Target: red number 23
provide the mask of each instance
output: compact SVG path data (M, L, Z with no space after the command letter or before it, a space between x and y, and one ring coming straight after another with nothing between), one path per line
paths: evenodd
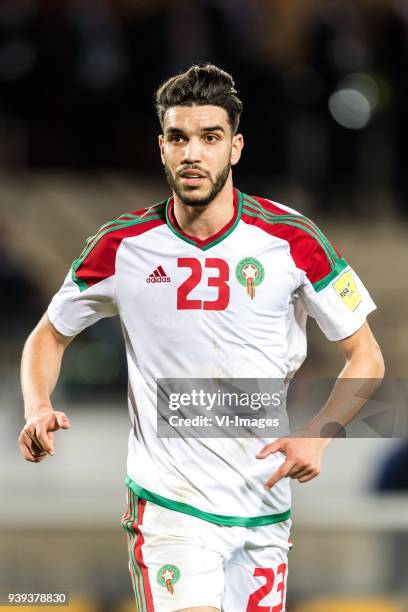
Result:
M202 267L200 261L195 258L178 258L178 267L185 267L190 268L191 272L190 276L178 287L177 294L177 309L186 309L223 310L228 306L230 294L230 289L227 283L229 279L229 270L228 265L224 260L217 258L205 258L205 268L214 268L220 272L218 276L208 278L208 286L218 288L218 297L214 300L210 300L190 299L186 296L200 283L202 276Z
M272 591L275 580L275 571L271 568L254 568L254 576L261 576L266 579L266 583L250 595L247 605L246 612L282 612L283 610L285 583L285 578L287 566L284 562L277 567L277 574L281 576L281 580L277 586L276 590L280 595L280 600L278 604L273 606L267 606L259 605L259 602Z

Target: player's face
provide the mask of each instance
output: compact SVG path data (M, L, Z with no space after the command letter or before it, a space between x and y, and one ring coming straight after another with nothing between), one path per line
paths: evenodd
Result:
M241 134L233 136L226 111L220 107L211 105L186 107L180 106L171 107L167 110L164 117L164 134L159 137L159 143L166 176L170 186L184 204L191 206L204 206L210 203L222 189L230 175L231 166L238 162L243 144L243 139Z

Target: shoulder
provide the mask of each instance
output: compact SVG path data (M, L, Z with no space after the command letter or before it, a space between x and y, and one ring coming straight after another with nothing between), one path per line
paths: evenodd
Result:
M102 280L113 275L115 271L116 254L123 240L127 238L139 236L165 223L165 211L166 199L153 205L133 212L124 213L117 218L107 222L100 227L96 233L87 238L85 245L80 255L72 264L72 277L81 290L85 289Z
M302 213L286 205L267 198L243 193L243 204L249 209L253 210L257 209L263 212L270 212L270 213L282 216L286 215L290 215L305 216Z
M323 233L312 220L293 208L271 200L257 196L250 196L243 193L243 201L242 218L244 222L254 225L268 234L281 238L289 242L292 247L313 250L324 241L329 242Z
M243 201L242 220L246 223L253 225L272 236L279 238L287 242L291 256L296 266L304 271L312 284L316 285L345 265L347 265L338 249L312 220L298 211L286 205L262 197L243 194Z
M124 237L141 234L158 225L165 222L165 209L167 200L164 200L150 206L131 212L124 213L117 218L104 223L93 236L89 237L86 242L86 247L99 242L106 237L103 243L107 244L112 240L116 240Z

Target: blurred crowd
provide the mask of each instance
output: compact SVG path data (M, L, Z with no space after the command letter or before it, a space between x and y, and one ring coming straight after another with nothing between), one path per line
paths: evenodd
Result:
M233 74L244 108L242 126L246 146L234 180L246 190L279 198L288 188L294 190L293 206L319 218L324 214L349 220L350 214L373 218L380 208L399 219L408 219L408 176L406 165L408 82L408 0L305 0L296 3L285 0L57 0L0 0L0 176L12 176L18 183L21 172L82 172L91 175L100 171L122 172L153 181L162 175L156 140L160 127L154 111L154 91L165 79L195 63L212 61ZM33 284L34 276L25 261L13 259L13 248L6 245L8 211L4 212L0 222L1 277L8 290L3 301L3 331L17 350L50 299ZM101 356L101 337L115 338L117 355L124 352L110 321L83 335ZM80 360L76 353L66 385L72 390ZM118 356L116 379L121 386L125 383L124 365ZM10 349L0 351L0 361L10 360ZM113 382L106 374L107 387Z
M408 177L404 170L408 86L405 76L408 59L408 4L403 0L310 0L300 3L289 3L284 0L58 0L2 0L0 7L0 170L39 169L71 169L85 171L112 169L155 176L160 169L156 148L156 136L159 128L153 109L153 94L158 85L169 76L195 62L212 61L234 74L245 108L242 123L247 149L239 169L240 176L250 176L253 188L263 189L288 180L310 191L318 209L331 213L340 205L348 212L358 211L359 192L389 190L401 215L408 215Z
M0 0L0 201L8 196L5 175L18 183L26 172L46 176L35 188L41 194L28 203L38 215L58 217L57 198L69 212L67 233L84 233L78 210L72 207L72 191L46 192L50 173L78 173L118 172L153 181L162 173L156 138L160 128L154 109L154 91L165 79L195 63L211 61L233 74L244 108L241 127L245 138L244 156L234 174L237 183L249 192L275 196L289 189L300 191L318 218L325 214L349 221L351 215L365 215L356 223L359 229L367 217L384 206L396 220L408 220L408 183L406 142L408 138L408 0L120 0ZM13 247L23 234L12 232L8 220L32 185L29 181L0 213L0 279L2 286L0 333L1 404L17 406L12 418L22 422L21 398L18 388L18 368L23 342L42 314L51 296L36 279L27 252L17 257ZM120 398L124 406L127 380L125 356L117 319L106 319L86 330L67 352L57 392L67 406ZM381 253L374 240L381 230L372 225L368 228L373 238L372 275L384 324L382 331L394 361L399 359L396 334L404 341L401 300L405 288L398 248L392 253L382 253L396 243L395 227L408 228L395 222L391 239ZM373 491L386 495L407 494L408 445L405 440L391 449L371 486ZM407 532L390 534L388 553L392 567L383 570L392 577L389 587L393 593L406 592ZM385 281L392 275L400 280L398 295L388 290ZM24 214L15 215L28 233L34 230ZM56 265L51 248L42 275ZM36 210L43 193L50 206ZM324 351L311 356L316 363L325 359ZM320 550L313 541L310 558ZM28 245L34 255L38 243ZM84 187L76 175L78 191ZM367 239L358 248L367 250ZM388 266L379 266L380 256Z

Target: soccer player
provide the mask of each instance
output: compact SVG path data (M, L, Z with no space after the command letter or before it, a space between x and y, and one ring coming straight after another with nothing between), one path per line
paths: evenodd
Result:
M262 197L248 195L233 186L232 167L239 162L244 140L238 129L242 106L230 75L212 64L194 66L164 83L156 93L157 110L162 129L159 141L161 158L172 193L168 199L107 222L86 244L39 323L26 342L22 360L22 378L26 423L18 441L25 460L38 462L55 453L53 431L70 427L67 415L53 407L50 397L56 384L64 351L77 334L103 317L120 316L128 359L130 431L126 483L129 506L121 521L129 537L129 564L137 609L141 612L205 612L284 611L291 521L289 478L305 483L319 474L323 452L332 438L320 436L328 421L346 425L365 401L355 401L337 415L342 392L337 383L348 378L378 379L383 376L383 357L365 318L376 307L360 279L336 248L312 221L291 208ZM337 342L346 360L329 400L299 436L232 438L158 437L157 431L156 395L157 379L292 378L306 356L306 315L314 317L327 339Z

